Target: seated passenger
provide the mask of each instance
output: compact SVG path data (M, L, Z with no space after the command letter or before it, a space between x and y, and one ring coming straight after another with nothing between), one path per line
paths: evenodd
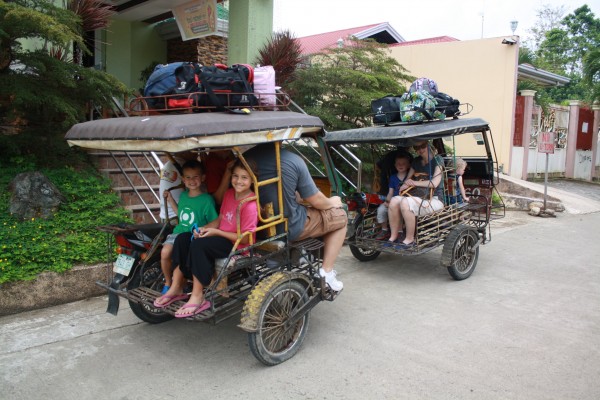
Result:
M288 220L288 237L290 241L298 241L310 238L322 238L324 243L322 266L319 271L320 276L324 277L326 282L333 291L342 291L343 283L337 279L337 273L333 268L337 257L344 243L348 218L339 196L328 197L319 190L312 178L306 164L302 158L296 154L286 150L281 150L281 163L284 215ZM273 178L278 175L275 154L275 148L273 144L261 144L244 153L244 157L255 161L259 169L258 179L261 181ZM273 203L276 216L279 212L276 184L263 186L260 190L260 198L265 204L269 202ZM296 192L311 206L307 207L297 201Z
M450 162L449 167L455 170L455 186L456 184L455 196L451 196L449 203L451 204L458 203L469 202L469 198L466 194L463 178L464 173L467 166L467 162L461 158L457 158Z
M376 171L378 171L378 181L374 187L378 188L377 193L384 196L387 195L389 178L397 172L395 166L395 162L397 154L403 154L407 152L403 147L399 147L394 150L388 152L380 159L376 163Z
M389 241L396 244L396 249L409 249L414 246L416 221L417 216L430 214L435 211L443 209L443 187L442 183L443 159L435 154L435 150L431 147L427 141L422 141L415 144L413 148L418 155L412 164L411 173L400 189L400 194L411 188L420 188L433 189L432 196L427 195L422 198L413 195L393 197L389 207L389 214L391 233ZM398 231L401 216L404 221L406 228L406 237L402 240L398 240ZM424 174L429 179L419 180L412 179L418 174Z
M188 298L183 292L186 279L193 279L193 287L191 295L188 300L175 314L175 318L184 318L196 315L209 308L212 304L204 298L204 288L209 285L213 277L215 259L224 258L230 254L237 239L237 208L241 201L249 197L254 196L251 173L247 171L241 160L237 160L232 166L231 181L232 188L225 192L219 216L215 219L193 232L193 237L189 234L180 234L175 240L173 256L173 264L178 266L174 269L173 284L166 294L156 299L154 306L160 308L165 307L175 301ZM241 232L256 232L258 220L258 210L256 201L248 201L240 208L240 226ZM249 237L245 235L237 249L249 246ZM250 166L254 169L252 163L248 162Z
M186 190L176 199L172 190L165 190L162 195L178 217L178 223L173 230L173 233L169 234L163 244L161 252L161 268L165 279L165 283L162 290L162 294L166 294L172 283L172 264L171 259L173 251L173 246L178 235L181 234L187 234L191 235L191 229L194 224L202 226L215 219L218 215L215 208L215 203L212 196L202 190L205 176L201 163L195 160L185 162L182 168L182 177Z
M378 240L384 240L390 237L388 226L388 209L390 202L394 196L398 196L400 188L408 177L411 166L412 156L407 152L398 152L395 157L394 165L397 172L389 177L388 191L385 202L379 205L377 212L377 222L381 225L382 229L375 238ZM402 222L400 219L399 230L402 231Z

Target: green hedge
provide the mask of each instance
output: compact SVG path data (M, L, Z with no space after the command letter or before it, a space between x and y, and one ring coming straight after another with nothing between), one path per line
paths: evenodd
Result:
M59 189L67 200L52 219L46 220L35 218L25 221L18 220L9 214L9 198L8 185L18 173L34 170L34 165L28 165L24 159L12 159L17 163L9 167L0 165L0 283L34 279L40 272L47 271L63 272L77 265L93 264L107 260L107 235L94 228L99 225L123 222L131 222L125 209L120 205L119 198L110 188L110 182L90 167L79 169L64 167L56 169L40 169Z

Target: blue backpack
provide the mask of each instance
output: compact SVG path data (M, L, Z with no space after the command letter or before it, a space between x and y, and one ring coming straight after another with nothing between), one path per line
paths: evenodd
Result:
M162 96L171 94L188 93L199 90L196 77L197 67L196 63L186 62L175 62L173 63L157 65L148 80L144 89L144 97ZM157 109L165 108L164 98L158 97L154 99L150 98L145 100L149 107Z

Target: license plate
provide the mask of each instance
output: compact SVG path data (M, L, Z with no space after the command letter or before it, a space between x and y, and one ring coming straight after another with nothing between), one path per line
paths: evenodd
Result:
M133 265L135 261L135 258L124 254L120 254L114 264L113 272L121 274L125 276L128 276Z

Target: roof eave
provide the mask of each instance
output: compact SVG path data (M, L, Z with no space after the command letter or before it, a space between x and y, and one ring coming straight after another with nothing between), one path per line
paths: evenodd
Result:
M375 26L361 32L357 32L357 33L353 35L359 39L364 39L376 34L385 30L399 43L407 41L387 22Z
M534 80L540 84L547 86L562 86L570 83L571 79L563 76L546 71L527 65L522 64L518 66L518 77L528 79Z

